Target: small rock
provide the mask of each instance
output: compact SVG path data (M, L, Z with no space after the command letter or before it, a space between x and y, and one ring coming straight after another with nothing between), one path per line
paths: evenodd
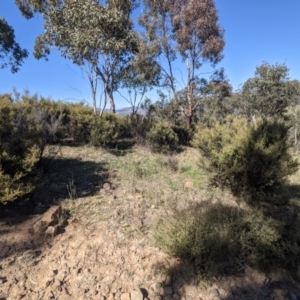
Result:
M61 215L61 207L57 206L53 206L44 214L43 215L40 220L37 221L33 226L33 227L31 231L32 232L35 234L40 234L44 233L49 226L53 226L59 223L59 218Z
M98 192L102 195L105 195L107 192L108 191L104 189L100 189L100 192Z
M30 249L31 250L27 250L23 252L23 257L28 257L32 258L36 256L36 255L35 251Z
M108 300L114 300L115 298L115 297L114 293L113 293L109 295L107 299Z
M172 295L173 292L171 287L164 287L163 290L164 295Z
M180 298L180 296L179 295L175 293L175 295L174 293L172 298L175 300L179 300Z
M103 185L103 189L108 190L112 189L111 188L111 185L108 183L104 183Z
M0 256L3 257L5 257L8 253L10 250L12 248L7 245L4 245L1 250L0 253L2 254Z
M184 183L186 184L184 186L186 187L184 188L191 189L195 186L194 185L192 181L188 181Z
M123 293L121 296L120 300L132 300L130 298L130 294L128 293Z
M57 227L51 226L49 226L45 232L46 236L47 235L53 236L57 234Z
M109 291L109 287L105 284L104 283L101 287L101 292L106 295L107 295Z
M14 257L12 258L8 258L2 262L0 270L1 268L4 269L11 265L15 262L16 259Z
M131 221L131 226L132 224L133 228L137 229L141 228L143 224L142 223L140 219L138 218L133 218Z
M115 195L111 195L111 197L110 195L108 200L111 202L113 202L116 198L116 196Z
M143 295L141 291L139 290L135 290L131 292L131 300L143 300Z
M173 276L168 275L166 276L164 281L165 285L170 286L172 285L172 280L173 282L172 277Z
M218 297L220 295L218 290L216 289L212 289L210 293L211 293L212 296Z
M147 216L143 221L143 225L150 226L153 224L153 218L151 216Z

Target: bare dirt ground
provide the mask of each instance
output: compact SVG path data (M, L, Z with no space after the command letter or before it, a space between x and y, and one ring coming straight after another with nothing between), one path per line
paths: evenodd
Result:
M179 163L172 158L154 157L145 149L133 149L127 152L120 152L119 156L104 151L86 147L80 148L62 147L54 160L49 159L45 174L45 183L31 197L0 208L0 299L14 300L19 299L108 299L112 300L175 299L197 300L270 299L300 299L300 284L270 278L255 270L246 268L241 274L236 276L215 278L205 282L199 281L195 276L191 266L182 262L178 259L172 259L155 246L153 239L153 233L158 220L166 216L173 202L184 198L184 204L210 198L217 199L220 195L202 191L200 181L205 185L205 176L193 172L193 165L196 158L194 150L184 154L185 160L178 158ZM32 225L54 204L60 204L65 211L60 217L58 234L54 236L36 235L30 233ZM232 201L229 196L226 201Z

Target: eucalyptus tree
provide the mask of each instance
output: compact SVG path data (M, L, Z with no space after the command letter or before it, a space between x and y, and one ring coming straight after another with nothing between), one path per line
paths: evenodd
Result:
M155 86L159 86L161 77L161 72L160 67L155 60L155 56L156 50L146 38L140 33L139 38L140 40L138 52L133 60L129 64L124 73L122 87L122 91L118 93L131 105L132 109L132 115L136 115L140 107L144 100L146 93L150 90ZM128 97L124 96L123 91L127 91Z
M287 114L290 127L291 135L290 135L293 146L295 152L298 153L299 149L299 140L300 134L299 130L300 124L300 81L296 80L292 80L287 83L288 87L289 93L291 96L289 100L289 106L287 109Z
M74 63L80 66L86 65L90 65L95 73L101 81L104 87L104 91L110 102L111 111L115 114L115 108L114 93L119 87L123 79L124 73L128 65L138 51L139 40L133 28L133 22L130 17L135 5L135 0L109 0L105 1L89 0L17 0L16 2L25 16L30 17L36 12L42 13L45 31L36 40L34 55L38 58L47 58L52 48L59 49L63 57L70 59Z
M196 86L196 82L198 78L197 71L205 62L210 62L213 66L222 59L222 51L224 46L223 31L218 23L218 17L216 8L213 0L144 0L144 12L140 19L140 24L146 29L150 41L155 44L159 45L159 50L157 54L164 78L163 85L169 89L175 98L178 88L178 82L175 77L174 70L174 63L177 58L181 58L186 64L186 88L180 90L185 90L185 106L181 109L187 120L187 125L191 126L193 115L197 105L193 105L193 96ZM161 62L166 61L165 65Z
M17 72L23 61L28 55L28 51L26 49L22 49L15 39L14 29L7 23L5 19L0 18L0 68L2 69L10 66L12 74L13 73Z
M247 116L249 119L253 119L258 116L283 117L294 93L289 84L288 71L287 65L279 64L271 65L267 63L263 63L262 65L256 68L255 75L254 77L249 79L244 83L241 93L241 104L243 107L243 114Z
M209 81L202 79L202 84L197 84L196 89L198 97L195 102L200 103L197 110L196 109L195 116L199 111L199 122L206 123L207 125L211 125L212 120L216 120L221 123L225 120L227 115L234 113L234 104L232 100L232 87L227 78L224 72L224 69L221 69L214 72Z

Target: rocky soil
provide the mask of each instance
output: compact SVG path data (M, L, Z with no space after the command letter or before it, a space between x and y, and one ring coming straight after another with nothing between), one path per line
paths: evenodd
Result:
M136 300L180 299L193 300L254 300L266 299L271 300L288 299L293 300L300 299L300 285L279 281L247 268L241 275L224 278L215 278L208 282L201 282L195 277L191 266L183 263L179 260L170 258L153 244L153 231L158 220L166 214L166 208L155 204L146 205L144 196L136 190L129 191L110 183L103 183L96 195L66 201L61 204L63 210L58 213L54 204L36 203L34 213L21 222L11 222L0 218L0 299L14 300L23 299L30 300L41 299L50 300L79 299ZM192 189L192 185L187 186ZM46 220L44 224L41 220Z

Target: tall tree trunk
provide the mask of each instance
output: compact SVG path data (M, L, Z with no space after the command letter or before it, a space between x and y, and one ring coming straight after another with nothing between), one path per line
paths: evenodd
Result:
M187 58L187 77L188 75L187 82L187 104L188 108L187 119L187 124L188 128L190 128L192 123L193 110L192 99L193 89L191 81L191 69L190 62Z
M113 91L110 87L109 89L108 87L107 92L110 103L110 109L111 113L115 114L116 112L115 108L115 104L113 95Z
M97 97L96 92L96 88L95 90L92 86L92 91L93 107L94 114L96 117L97 113L97 102L96 95Z
M106 83L105 82L104 89L104 94L103 92L104 96L104 101L103 106L102 108L99 116L102 117L103 114L105 110L107 102L107 99L106 86L105 87ZM101 106L101 101L100 104Z

